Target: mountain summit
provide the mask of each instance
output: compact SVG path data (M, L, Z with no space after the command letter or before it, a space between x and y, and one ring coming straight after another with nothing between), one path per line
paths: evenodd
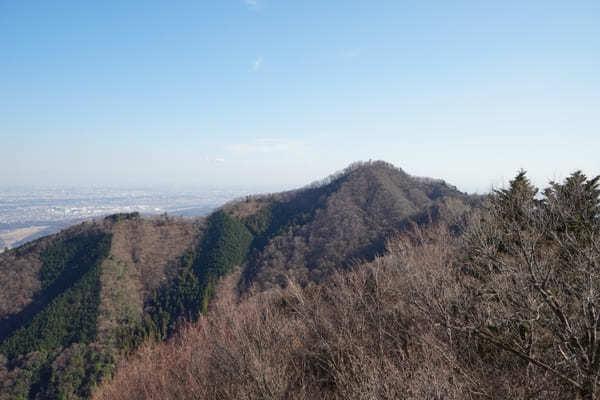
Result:
M302 283L318 281L329 274L335 266L346 266L354 260L370 259L383 251L388 238L412 223L424 223L440 217L451 218L465 211L472 199L441 180L415 178L388 163L378 161L353 164L341 172L301 190L247 200L246 204L239 203L225 209L243 218L250 208L257 211L243 219L252 228L257 238L254 252L250 258L245 276L262 287L282 284L289 277Z

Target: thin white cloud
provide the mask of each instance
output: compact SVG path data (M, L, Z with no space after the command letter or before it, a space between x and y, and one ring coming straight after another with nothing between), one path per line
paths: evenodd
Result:
M238 143L227 146L227 148L230 152L243 154L254 153L276 153L289 151L298 147L300 143L292 141L280 139L259 139L249 143Z
M264 57L260 56L253 62L252 69L255 73L256 72L260 70L262 66L263 62L263 58Z
M249 7L257 7L258 5L258 0L244 0L244 4Z
M223 158L219 157L217 157L202 156L197 159L200 161L208 163L219 164L225 163L227 161Z
M354 59L360 56L361 54L361 49L359 48L352 48L354 49L349 49L343 52L342 53L342 57L349 60Z

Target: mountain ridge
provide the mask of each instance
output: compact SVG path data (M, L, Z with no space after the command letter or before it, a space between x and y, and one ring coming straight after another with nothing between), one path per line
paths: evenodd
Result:
M378 161L353 164L341 172L298 191L286 193L281 201L276 195L272 207L283 209L280 213L295 215L302 222L298 228L289 223L286 232L277 232L269 239L263 254L250 264L246 278L252 280L254 275L261 273L257 270L275 262L288 265L293 264L296 270L294 278L303 282L317 281L327 274L326 270L341 265L346 265L354 259L370 259L384 250L386 238L409 225L414 218L423 223L427 222L427 218L439 218L439 209L444 206L446 214L461 213L465 210L450 210L453 204L445 204L440 199L452 198L460 203L475 203L474 199L442 181L425 181L413 178L402 170L388 163ZM259 281L270 281L266 286L283 283L287 278L285 273L281 273L276 277L259 277ZM281 257L281 249L286 247L285 252L289 257L285 261L272 259ZM299 253L306 253L306 248L310 248L308 256L294 257Z
M442 181L414 178L385 161L354 164L324 180L297 190L265 195L250 196L227 204L207 217L192 220L168 217L143 218L137 213L119 214L74 226L54 235L42 238L0 255L0 276L4 276L2 284L11 289L0 302L0 318L8 327L0 343L0 353L4 354L4 375L0 374L0 397L6 393L15 398L42 398L61 394L83 399L90 395L96 382L110 374L117 360L134 350L148 338L163 340L178 330L182 320L195 318L207 309L218 280L236 270L242 271L237 290L262 290L283 285L291 278L302 285L323 280L337 268L350 266L358 260L370 260L384 251L386 241L396 233L415 223L425 224L441 217L455 218L476 203L474 199ZM94 238L90 243L82 241L90 232L96 232L110 242L93 263L85 260L86 249L95 246ZM73 321L55 314L69 303L75 312L86 304L88 298L95 317L73 313ZM44 272L53 269L57 287L63 288L48 298L48 285L44 284ZM31 304L36 305L26 318L14 318ZM86 287L97 297L87 297L81 285ZM89 271L95 271L85 284L80 283ZM57 261L53 265L48 256L49 250ZM83 368L74 372L70 369L77 363ZM77 326L87 326L86 331L79 331Z

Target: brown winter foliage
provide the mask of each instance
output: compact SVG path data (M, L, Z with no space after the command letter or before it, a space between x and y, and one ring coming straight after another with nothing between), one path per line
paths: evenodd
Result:
M18 312L31 302L33 297L41 288L40 282L37 276L41 265L38 257L32 253L19 257L13 252L6 252L0 255L0 287L3 289L0 292L0 320L6 316Z
M136 280L137 290L144 300L160 285L175 274L176 270L173 265L182 256L185 251L193 248L198 240L200 223L193 221L169 217L156 217L152 219L140 219L124 221L115 224L111 230L113 237L110 255L115 259L128 265L132 280Z
M460 215L475 201L474 197L468 196L442 181L428 180L413 177L390 164L381 161L352 164L343 171L305 189L281 194L265 199L272 202L273 213L285 213L287 218L294 221L281 227L250 261L246 276L249 280L263 288L282 285L288 276L301 283L318 282L329 275L333 269L348 266L358 260L371 259L384 251L387 238L403 229L413 221L426 222L432 217L436 220L442 208L445 216Z
M201 222L161 216L150 219L125 220L112 225L110 229L113 236L109 257L102 263L100 318L98 322L100 341L104 343L113 341L115 330L122 326L137 322L142 319L145 304L159 286L169 284L180 267L181 258L184 253L194 248L199 237Z
M455 374L450 366L457 363L456 357L445 348L435 329L419 318L411 318L411 308L407 301L407 281L402 270L397 268L394 256L390 254L348 272L338 272L323 284L302 288L290 280L286 289L278 289L251 296L238 303L235 294L235 276L223 283L209 313L188 327L167 344L149 344L124 366L112 382L97 393L97 399L174 399L325 398L396 398L409 396L415 398L461 398L469 384L466 378ZM436 261L445 261L449 249L439 246ZM428 383L434 379L438 382L434 387Z
M179 260L184 252L194 247L199 239L202 220L193 221L167 217L156 217L152 219L125 220L117 223L101 222L88 222L76 225L55 235L45 237L16 249L0 254L0 321L20 311L39 295L41 287L39 273L41 265L40 255L46 248L59 241L77 237L93 230L101 230L113 234L110 256L103 269L104 307L112 308L114 290L119 290L122 285L128 285L125 289L131 297L135 295L138 313L142 312L141 306L159 285L164 284L176 274Z
M222 208L251 244L246 256L242 254L225 270L238 272L221 280L214 295L205 297L210 309L194 323L184 323L185 308L197 300L198 280L190 271L207 267L189 255L207 254L229 260L237 241L224 230L215 230L216 250L203 247L206 222L164 218L144 219L126 213L75 228L0 255L0 284L11 288L0 296L0 317L22 309L39 291L39 255L55 241L93 229L111 234L111 248L101 263L99 313L97 319L98 335L89 343L74 343L46 352L34 351L10 360L0 357L0 384L4 385L7 398L18 392L30 398L51 398L57 393L77 393L82 399L92 394L97 399L442 399L599 399L600 365L600 178L589 179L579 171L561 183L551 183L540 195L521 171L507 189L495 191L484 199L465 195L441 181L412 177L384 162L356 164L339 174L301 190L272 195L250 197ZM160 317L172 311L177 330L166 343L146 342L126 360L120 358L134 350L146 338L158 338L143 332L149 311ZM25 382L35 390L35 380L52 371L52 378L39 394L18 386ZM129 331L137 341L121 353L118 346ZM108 382L113 370L95 371L103 365L110 367L115 359L120 366Z
M237 299L235 277L223 282L210 311L165 344L146 344L139 353L122 365L115 378L96 393L96 399L314 399L508 399L598 399L597 381L600 374L600 277L600 178L589 179L577 171L562 184L552 183L540 197L521 172L507 189L494 192L483 209L474 211L460 226L440 222L427 228L417 227L388 241L386 254L349 270L338 270L319 284L309 283L303 287L291 278L284 289L278 288Z
M436 323L422 310L424 296L435 300L435 305L443 308L460 290L450 268L456 258L457 239L442 226L390 241L388 254L347 272L337 272L323 284L302 288L291 281L286 288L255 295L238 302L234 295L235 277L224 282L210 312L196 324L189 326L168 344L148 344L121 368L115 378L96 393L95 399L285 399L349 399L398 399L472 399L522 397L527 386L543 386L544 390L529 398L553 395L561 399L555 382L536 370L524 377L524 366L503 360L503 354L491 348L497 361L492 365L480 356L482 341ZM499 373L496 364L506 362Z

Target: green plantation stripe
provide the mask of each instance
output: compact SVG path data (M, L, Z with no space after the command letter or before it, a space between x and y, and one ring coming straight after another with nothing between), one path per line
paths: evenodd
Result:
M182 317L192 320L197 319L199 313L206 310L214 291L218 279L232 272L236 266L245 263L254 236L239 219L218 210L207 219L207 228L202 240L195 252L190 252L183 256L181 270L171 285L160 288L156 293L149 307L149 311L143 322L138 326L123 327L117 334L117 342L121 348L127 351L133 350L149 336L159 340L163 340L176 331L178 320Z
M85 235L81 235L59 242L45 250L41 255L42 266L40 270L40 278L42 286L42 290L46 290L54 285L59 284L67 285L80 277L92 266L101 255L104 247L97 245L102 241L106 234L98 232L94 232Z
M20 327L0 345L0 351L10 359L20 355L24 355L34 351L51 351L60 347L66 347L73 343L88 343L93 340L96 334L97 326L98 309L100 302L100 264L110 251L111 236L106 234L98 234L83 239L81 243L74 245L72 241L57 243L52 251L54 259L65 259L60 264L66 266L63 272L68 269L81 271L88 270L75 282L67 281L61 283L61 279L68 279L79 274L63 273L53 284L53 288L57 282L67 288L61 293L57 295L30 320ZM77 247L77 251L72 250Z
M200 253L194 264L194 268L204 285L212 277L218 277L223 276L232 271L233 267L244 262L253 239L253 235L239 219L229 215L222 211L218 211L211 215L208 220L208 228L202 244Z

